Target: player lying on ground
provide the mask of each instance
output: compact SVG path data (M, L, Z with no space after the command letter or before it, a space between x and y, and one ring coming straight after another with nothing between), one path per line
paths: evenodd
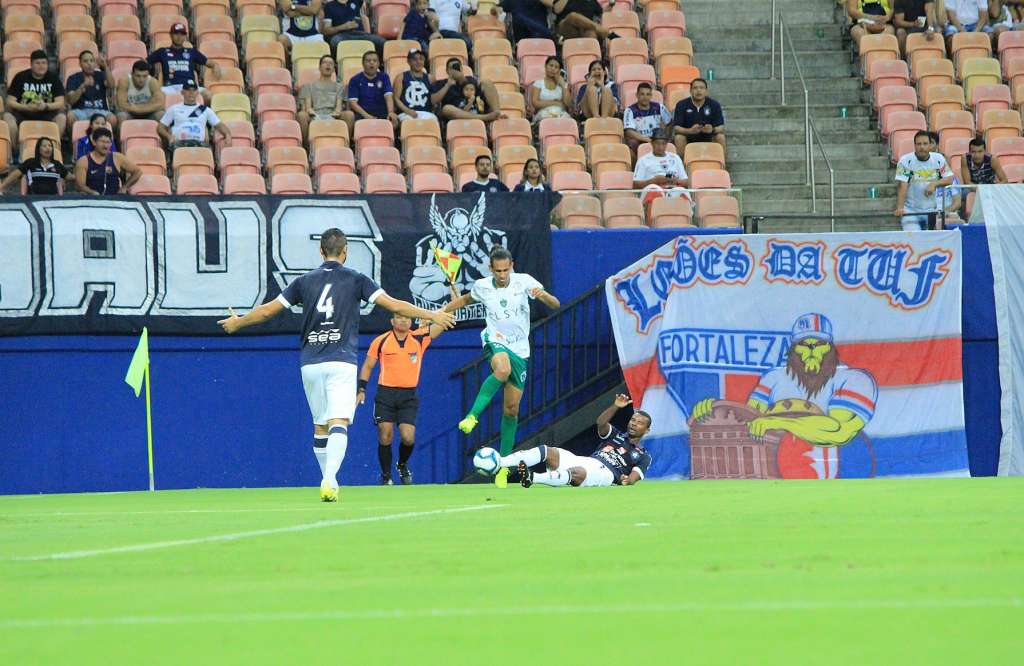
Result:
M502 455L510 454L514 446L518 420L519 407L525 387L528 360L530 353L530 311L529 300L536 299L553 310L561 306L559 300L545 290L538 280L525 273L515 273L511 254L504 247L496 246L490 253L491 277L480 278L474 282L470 292L455 299L445 306L445 311L455 311L475 302L483 303L486 311L486 326L481 336L485 352L490 358L491 375L483 382L469 413L457 426L464 433L469 434L477 424L479 416L489 404L499 389L503 387L503 412L500 429L500 451ZM500 487L505 487L508 471L503 467L496 476L495 483Z
M231 310L231 317L218 322L229 335L243 328L266 322L294 305L303 304L300 365L303 385L314 422L314 451L322 473L321 500L330 502L337 501L338 488L337 475L347 449L347 429L353 418L357 399L356 361L361 301L378 305L394 313L428 320L445 329L454 327L454 316L444 311L428 311L389 296L369 277L343 266L347 256L347 238L340 229L330 228L321 235L320 250L325 263L293 280L277 298L261 305L240 318Z
M523 487L530 487L534 482L552 486L588 486L633 485L643 480L652 458L640 443L651 427L651 417L645 412L637 410L630 419L625 433L610 425L610 420L618 410L631 404L629 395L619 394L612 405L601 413L597 420L597 430L602 442L592 456L584 457L556 447L540 446L500 457L502 468L517 467L520 473L520 481ZM529 468L541 462L546 462L547 471L542 473L532 473Z

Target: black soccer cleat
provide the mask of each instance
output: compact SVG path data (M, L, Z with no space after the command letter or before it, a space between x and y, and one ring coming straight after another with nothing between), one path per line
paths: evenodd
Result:
M380 485L387 486L394 485L390 475L386 475L382 474L381 476Z
M407 464L399 463L396 466L402 485L411 485L413 482L413 476Z
M533 473L525 463L525 462L520 461L517 468L520 476L520 484L525 488L530 488L533 484Z

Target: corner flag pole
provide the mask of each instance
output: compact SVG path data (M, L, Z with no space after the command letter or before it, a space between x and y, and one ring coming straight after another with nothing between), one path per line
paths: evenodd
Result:
M151 412L151 389L150 366L147 362L145 369L146 401L147 448L148 456L148 469L149 491L155 491L155 485L153 455L153 442Z
M154 476L152 425L151 416L151 388L150 365L148 338L148 329L144 326L125 378L125 382L133 389L135 396L139 397L143 382L145 383L146 397L146 414L149 490L155 491Z

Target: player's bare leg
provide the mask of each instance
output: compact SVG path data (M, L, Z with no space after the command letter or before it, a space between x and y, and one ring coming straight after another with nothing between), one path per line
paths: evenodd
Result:
M412 485L412 474L408 467L408 461L411 456L414 447L415 437L415 426L412 424L400 423L398 427L400 440L398 461L396 468L399 474L402 485Z
M391 474L392 447L394 428L394 423L381 421L378 425L378 459L381 471L381 485L393 485Z
M327 502L335 502L338 498L338 488L337 475L347 450L347 436L349 419L330 419L327 424L328 437L327 439L325 467L321 484L321 500Z
M469 413L458 425L459 429L464 433L468 434L474 429L478 422L478 417L487 407L502 385L506 385L511 373L511 363L506 353L500 352L492 356L490 362L492 373L483 383L480 388Z

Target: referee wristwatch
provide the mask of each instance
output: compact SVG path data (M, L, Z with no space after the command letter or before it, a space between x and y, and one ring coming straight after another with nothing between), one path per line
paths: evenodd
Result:
M357 382L357 392L366 392L366 388L368 384L368 380L363 379L359 378Z

